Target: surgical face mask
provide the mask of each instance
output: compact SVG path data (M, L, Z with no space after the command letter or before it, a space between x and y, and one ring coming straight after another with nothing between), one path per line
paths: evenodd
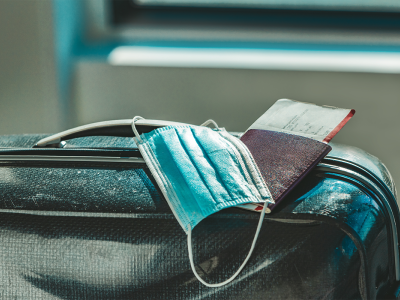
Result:
M189 257L192 270L198 279L204 284L211 287L221 286L231 281L238 275L249 259L253 250L262 224L268 203L273 203L272 197L250 153L242 142L228 133L224 129L220 129L212 119L201 125L212 123L217 127L214 131L208 127L187 125L177 126L169 126L157 129L145 134L139 135L135 127L136 120L144 118L134 117L132 124L132 128L136 136L135 141L148 167L160 188L174 215L188 237L188 245ZM265 203L260 215L260 219L250 252L240 268L230 279L218 284L209 284L203 281L197 273L194 266L191 245L191 234L194 227L202 220L208 216L223 209L253 202L258 203Z

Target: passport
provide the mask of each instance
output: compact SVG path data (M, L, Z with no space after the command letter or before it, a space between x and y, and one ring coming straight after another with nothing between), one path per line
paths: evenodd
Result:
M270 191L276 204L269 204L268 208L272 211L281 201L331 150L332 148L327 144L307 137L275 131L255 129L250 129L241 137L241 141L246 145L253 157L256 164L261 172L262 176ZM263 206L255 206L254 210L261 210Z
M332 150L328 143L354 115L355 109L346 109L329 106L323 106L286 99L280 99L259 118L254 122L240 139L246 145L253 157L274 199L275 204L269 204L268 208L272 211L293 188ZM263 204L258 203L240 205L241 208L258 211L262 210Z

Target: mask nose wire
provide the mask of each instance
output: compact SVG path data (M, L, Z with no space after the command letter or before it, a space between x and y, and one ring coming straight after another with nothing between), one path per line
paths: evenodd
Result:
M208 287L220 287L225 285L229 283L235 279L240 273L247 263L250 258L253 251L255 247L264 218L265 212L269 202L265 202L263 209L261 212L260 217L254 238L250 249L247 256L239 268L232 277L220 283L212 284L206 282L200 277L196 271L193 260L192 247L192 230L190 224L188 226L188 230L187 241L189 257L191 268L194 274L199 281L203 284Z

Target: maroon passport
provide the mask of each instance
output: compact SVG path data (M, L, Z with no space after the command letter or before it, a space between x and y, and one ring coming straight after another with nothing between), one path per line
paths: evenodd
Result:
M332 148L328 145L322 142L309 138L301 136L274 131L254 129L250 129L241 137L241 141L247 146L253 157L276 203L267 206L272 210L305 176L315 166L330 152Z

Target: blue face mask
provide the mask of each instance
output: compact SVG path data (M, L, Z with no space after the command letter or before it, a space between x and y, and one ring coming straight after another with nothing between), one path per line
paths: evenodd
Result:
M188 236L189 257L192 269L196 276L203 284L214 287L223 285L234 279L240 272L249 258L253 249L266 211L268 211L267 204L273 202L271 195L250 153L242 142L228 133L223 129L212 130L206 127L185 125L177 126L169 126L157 129L139 136L135 126L135 121L143 118L135 117L132 124L132 128L136 136L135 141L145 161L161 190L177 220ZM209 284L203 281L195 271L191 248L191 231L202 220L208 216L223 209L241 205L247 203L265 203L261 215L255 238L248 256L235 275L225 282L218 284Z

